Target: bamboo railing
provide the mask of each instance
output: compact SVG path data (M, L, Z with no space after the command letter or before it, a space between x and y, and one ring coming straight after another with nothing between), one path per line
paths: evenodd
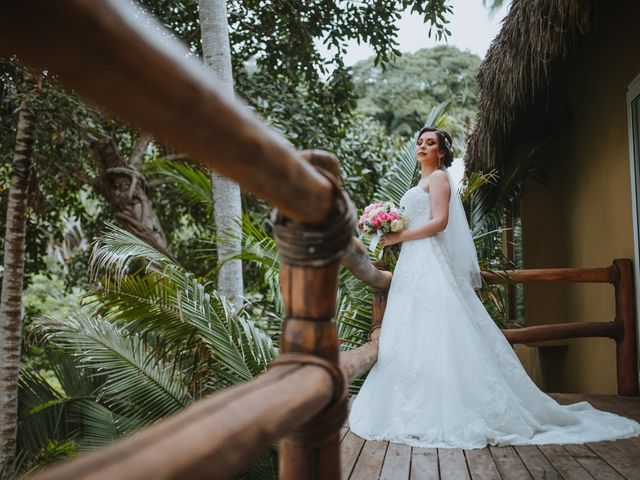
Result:
M225 97L211 74L178 45L151 26L143 29L125 3L117 0L24 0L5 4L0 19L0 55L17 54L21 60L56 73L67 86L198 161L237 181L244 188L277 207L274 222L282 264L281 282L286 315L281 340L282 353L267 372L251 382L225 390L108 447L41 472L34 478L69 479L230 478L278 441L280 479L304 479L333 480L341 477L337 432L345 416L347 384L371 368L377 359L377 329L382 321L391 274L375 269L361 243L352 237L355 219L348 199L340 192L336 160L325 152L295 152L286 141L263 125L236 100ZM631 373L635 352L633 282L628 263L618 260L610 270L517 272L510 274L511 281L611 281L616 287L616 320L594 331L575 326L566 331L546 326L504 332L517 341L538 338L600 335L615 338L619 346L619 382L625 393L637 393L637 375L634 389ZM341 262L375 290L371 341L357 349L339 354L334 317L338 270ZM488 276L489 282L504 279Z
M506 272L483 272L484 279L489 283L499 284L514 283L540 283L559 282L608 283L614 287L615 307L615 318L611 321L567 323L535 326L516 329L506 329L502 331L511 344L573 338L598 337L612 338L616 343L616 356L618 395L639 395L638 381L636 309L633 267L631 259L616 259L611 266L599 268L549 269L535 269Z

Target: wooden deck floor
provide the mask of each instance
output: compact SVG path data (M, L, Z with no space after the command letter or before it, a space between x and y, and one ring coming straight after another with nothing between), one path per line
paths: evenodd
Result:
M388 442L366 441L353 434L346 424L341 431L342 480L374 480L379 479L392 480L524 480L528 479L607 480L640 479L640 438L573 445L560 445L493 447L472 450L452 449L434 449L415 448ZM640 397L626 397L598 395L573 395L551 394L558 402L565 404L586 400L599 409L620 414L640 421Z

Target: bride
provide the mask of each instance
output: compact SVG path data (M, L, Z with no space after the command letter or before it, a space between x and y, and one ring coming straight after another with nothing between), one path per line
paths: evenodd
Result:
M488 445L566 444L625 438L640 435L640 424L632 420L595 409L587 402L563 406L538 389L526 373L507 340L488 314L474 291L481 283L476 253L461 202L446 167L451 165L453 154L449 133L427 126L418 133L416 158L421 167L421 178L418 184L407 191L400 202L410 220L406 231L384 235L381 240L383 247L403 242L388 295L387 305L380 333L378 359L354 401L349 417L350 429L356 434L368 440L386 440L418 447L482 448Z

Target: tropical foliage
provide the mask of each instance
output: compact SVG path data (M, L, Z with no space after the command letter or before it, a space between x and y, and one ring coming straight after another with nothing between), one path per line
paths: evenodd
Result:
M443 102L454 100L448 115L448 129L453 136L455 150L462 151L466 142L466 133L475 118L477 84L475 77L480 61L480 57L468 52L464 52L453 46L439 46L403 55L385 69L374 65L370 59L359 62L353 68L354 88L359 98L357 110L365 115L375 119L385 127L387 133L406 136L413 134L419 125L423 125L432 108Z
M22 375L21 386L19 456L24 468L81 450L103 444L182 409L197 399L230 385L249 380L263 371L276 354L277 349L268 332L241 311L236 313L224 299L165 256L124 230L112 226L95 244L91 260L92 273L99 285L85 297L85 305L69 315L41 317L34 322L33 333L43 344L55 377L47 380L37 372L28 370Z

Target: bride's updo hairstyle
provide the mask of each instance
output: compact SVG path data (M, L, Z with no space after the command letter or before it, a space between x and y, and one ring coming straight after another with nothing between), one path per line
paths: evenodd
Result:
M434 127L426 126L420 130L418 134L417 139L419 139L422 134L426 132L435 132L437 136L439 142L439 146L440 150L444 153L443 163L446 168L450 167L453 161L454 157L452 145L452 139L448 132Z

